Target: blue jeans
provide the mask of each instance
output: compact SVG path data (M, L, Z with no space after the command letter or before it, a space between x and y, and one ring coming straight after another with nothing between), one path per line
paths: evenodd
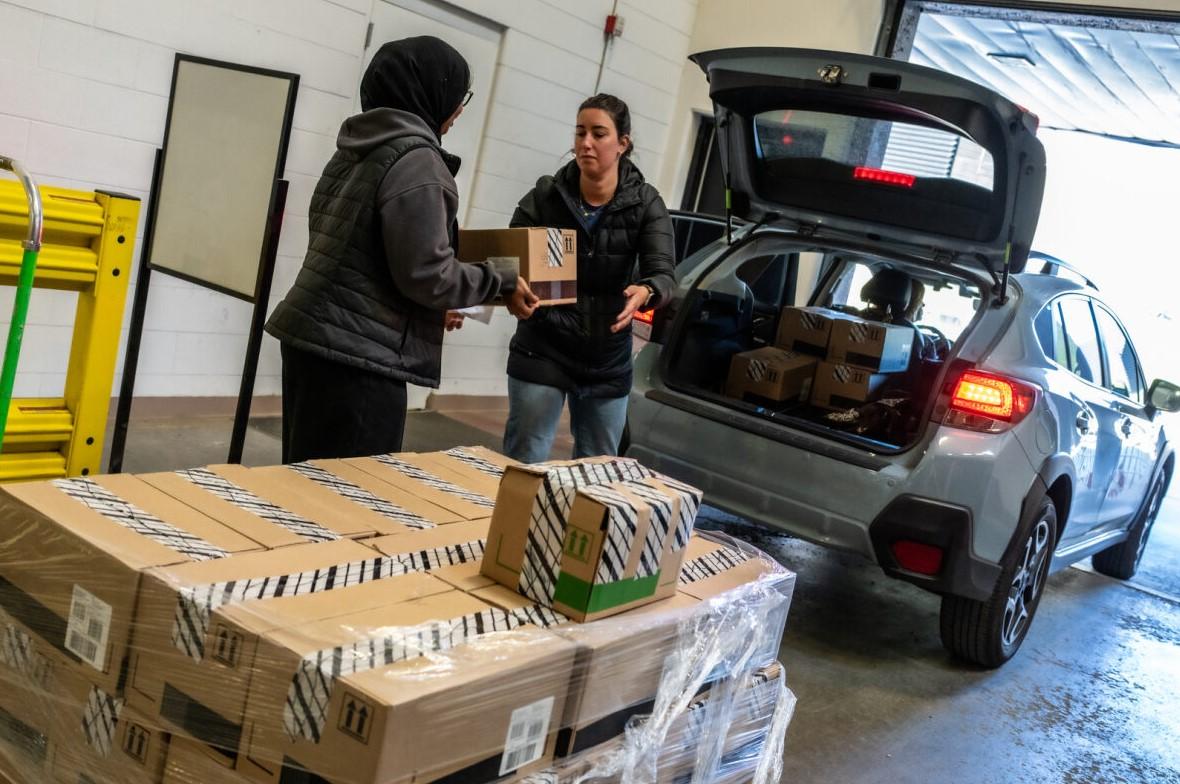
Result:
M509 413L504 436L504 453L513 459L525 463L543 462L548 460L567 393L560 388L530 383L508 377ZM626 420L628 396L613 398L596 398L584 396L575 391L568 394L575 458L616 455Z

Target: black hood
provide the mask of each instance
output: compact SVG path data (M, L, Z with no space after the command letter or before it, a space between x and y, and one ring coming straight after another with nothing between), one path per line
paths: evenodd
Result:
M439 138L442 125L460 105L470 85L470 72L467 62L458 51L440 39L430 36L419 36L385 43L375 54L362 79L360 90L362 110L366 112L379 108L389 108L416 114Z

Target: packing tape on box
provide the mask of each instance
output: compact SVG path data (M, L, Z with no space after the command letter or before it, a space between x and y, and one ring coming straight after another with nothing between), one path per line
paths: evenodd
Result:
M53 480L52 484L67 495L110 520L195 561L202 561L222 558L228 555L227 551L196 536L173 526L117 496L106 488L89 479L74 478Z
M120 698L115 698L95 686L91 686L82 719L83 734L88 744L103 757L109 757L124 701Z
M311 541L330 541L340 539L340 535L327 529L320 525L292 512L263 499L215 473L206 469L190 469L174 472L179 476L208 492L238 507Z
M673 545L673 550L677 551L687 546L690 537L703 499L703 492L698 488L667 476L661 475L656 477L660 484L676 492L680 498L679 512L680 516L676 527Z
M632 501L608 486L581 487L580 492L597 501L607 509L606 534L602 557L598 564L594 580L596 584L616 582L624 578L625 571L638 530L639 513ZM646 542L643 555L647 554ZM636 576L648 576L640 572ZM641 558L640 569L644 566Z
M804 329L808 331L817 331L823 328L825 319L822 315L804 311L800 312L800 322Z
M483 540L390 556L382 556L295 573L235 580L180 589L173 624L173 645L199 664L204 655L204 644L213 611L220 607L232 604L335 590L413 572L428 572L438 568L476 561L482 558L486 544Z
M485 507L490 509L494 507L494 501L486 496L460 487L421 468L399 459L391 455L381 455L376 457L379 462L396 470L408 477L431 487L441 492L457 497L481 507Z
M652 476L653 472L635 461L626 458L599 462L582 462L565 465L539 464L535 467L546 471L534 499L529 529L518 589L521 594L541 604L551 605L556 591L557 573L561 560L569 514L578 489L612 482L641 479Z
M626 483L626 489L643 499L648 504L651 522L646 535L636 574L640 578L651 576L657 573L666 540L674 524L673 520L675 500L667 495L641 483Z
M379 497L367 490L320 467L307 463L296 463L286 467L346 499L393 521L411 528L424 529L436 527L434 523L385 499Z
M682 566L679 578L679 584L690 584L711 577L729 570L749 560L749 556L739 550L723 547L684 563Z
M48 688L51 670L50 660L36 650L34 641L31 635L13 623L5 623L0 629L0 663L18 675L24 683L35 688L42 689Z
M547 265L552 268L562 267L564 262L564 249L563 234L561 229L546 228L548 253L547 256Z
M475 469L481 472L498 479L503 476L503 468L461 447L446 450L444 454L463 462Z
M510 611L493 608L455 618L398 629L377 636L361 638L352 643L322 650L304 657L289 687L284 709L284 727L292 742L302 737L318 744L323 730L334 684L338 678L407 661L427 654L449 650L484 634L511 630L526 624L547 628L565 623L568 619L547 608L537 605Z

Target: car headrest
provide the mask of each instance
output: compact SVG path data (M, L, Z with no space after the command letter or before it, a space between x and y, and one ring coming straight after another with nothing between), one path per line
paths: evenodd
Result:
M901 271L890 268L885 268L878 271L861 289L861 300L879 306L889 306L894 315L901 316L906 310L911 299L912 292L911 279L909 275Z

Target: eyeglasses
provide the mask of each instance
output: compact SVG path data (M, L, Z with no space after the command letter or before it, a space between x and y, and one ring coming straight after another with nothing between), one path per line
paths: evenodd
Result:
M473 96L473 90L469 89L466 93L462 101L461 106L465 107L469 102Z

